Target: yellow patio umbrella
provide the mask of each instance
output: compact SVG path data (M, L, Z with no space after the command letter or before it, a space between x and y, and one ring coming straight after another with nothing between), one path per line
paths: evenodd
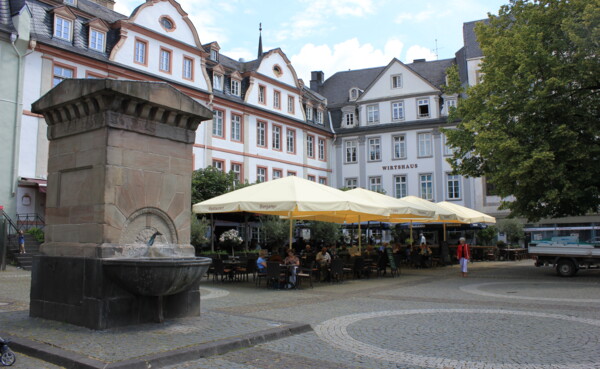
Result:
M450 202L443 201L436 204L437 205L455 213L456 214L467 223L476 223L495 224L497 219L484 213Z
M361 215L368 219L375 217L384 217L389 214L388 210L362 200L353 198L344 192L334 188L295 176L290 176L242 188L193 205L193 213L213 213L246 212L284 216L290 219L304 219L310 216L327 216L341 217ZM290 248L292 243L292 226L290 221Z

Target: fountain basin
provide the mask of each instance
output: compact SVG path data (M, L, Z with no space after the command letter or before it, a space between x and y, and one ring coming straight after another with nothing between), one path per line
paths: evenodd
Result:
M104 271L113 281L134 295L143 296L166 296L176 294L181 292L200 280L201 276L205 274L213 259L202 257L189 257L187 258L132 258L106 259L102 261Z

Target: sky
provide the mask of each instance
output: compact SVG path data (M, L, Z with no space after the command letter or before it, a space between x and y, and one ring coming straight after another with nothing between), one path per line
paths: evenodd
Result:
M299 77L308 85L311 71L323 70L326 79L336 72L341 71L386 66L394 57L407 64L417 59L435 60L453 58L456 51L462 47L462 23L486 18L489 13L498 15L498 10L509 0L293 0L178 0L182 7L194 24L202 44L218 41L222 54L235 59L255 60L257 56L259 32L259 23L262 23L263 51L280 47L290 60ZM116 0L115 10L128 16L144 0Z

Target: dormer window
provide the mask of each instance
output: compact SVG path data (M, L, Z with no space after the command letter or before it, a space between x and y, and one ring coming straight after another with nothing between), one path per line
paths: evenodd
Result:
M215 49L211 49L210 52L210 59L214 61L218 61L218 51Z
M346 127L353 127L354 125L354 113L346 113L344 116L343 122Z
M72 6L76 6L76 0L64 0L64 2L63 0L64 4L70 5Z
M66 40L71 41L72 32L73 26L73 21L62 17L55 14L54 33L54 37Z
M350 91L350 100L353 101L357 99L359 95L359 90L356 88L352 88Z
M313 110L312 106L308 105L307 104L305 111L306 109L306 117L307 121L311 121L313 118Z
M240 81L238 80L232 79L231 82L231 94L236 96L240 96Z
M319 110L317 110L316 118L316 122L319 124L323 124L323 111Z
M222 84L223 77L221 74L213 73L213 89L218 90L222 90L223 88L223 82Z
M402 75L400 74L396 74L398 75L392 75L391 78L391 85L392 89L397 89L402 88Z
M89 43L89 47L90 49L102 52L106 51L105 50L105 45L106 33L93 28L91 28L90 31Z

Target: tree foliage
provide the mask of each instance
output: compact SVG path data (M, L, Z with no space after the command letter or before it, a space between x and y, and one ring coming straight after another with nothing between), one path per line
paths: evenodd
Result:
M192 204L200 202L249 185L248 183L243 184L236 181L236 176L234 172L225 173L218 169L211 166L207 167L208 168L195 170L192 175Z
M517 243L525 237L523 224L515 219L503 219L497 222L496 229L497 227L498 232L505 233L509 243Z
M311 240L317 243L324 242L325 245L334 245L338 241L341 236L341 227L339 224L323 222L315 221L311 221L310 228Z
M265 247L270 249L274 247L280 247L289 242L289 220L282 219L278 216L261 216L261 231L264 232L265 238Z
M467 89L467 96L450 117L450 121L461 120L456 130L447 130L448 143L456 149L450 161L456 172L468 176L483 176L495 186L495 192L505 200L502 207L511 210L512 215L523 216L533 221L546 217L581 215L599 209L600 199L600 0L512 0L508 5L502 6L498 16L490 16L489 24L479 23L475 30L485 59L482 64L483 82Z

